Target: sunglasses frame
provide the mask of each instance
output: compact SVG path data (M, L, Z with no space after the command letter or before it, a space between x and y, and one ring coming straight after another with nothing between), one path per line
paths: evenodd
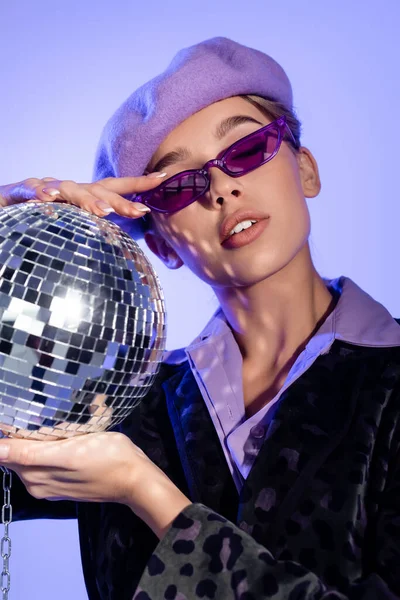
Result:
M179 172L164 181L158 186L152 190L136 196L132 199L135 202L139 202L147 206L154 211L166 214L171 214L185 208L197 200L206 193L209 189L211 181L209 174L209 169L214 167L219 169L226 174L234 178L240 177L254 170L272 160L278 153L287 131L294 146L298 149L298 145L284 115L271 123L241 138L220 153L217 158L207 161L201 169L192 169ZM226 157L238 144L243 142L256 135L262 134L273 128L278 129L278 138L275 150L268 158L256 166L239 173L232 172L227 168L225 163ZM161 190L176 179L180 179L183 175L199 174L205 177L206 184L203 190L192 198L187 204L174 210L165 210L151 205L151 198L153 194Z

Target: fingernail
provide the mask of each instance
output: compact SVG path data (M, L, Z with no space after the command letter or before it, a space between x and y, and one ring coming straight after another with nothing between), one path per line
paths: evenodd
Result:
M149 178L162 178L166 176L168 174L165 172L153 172L149 174L146 176Z
M96 206L98 206L103 212L108 213L115 212L115 210L106 202L101 200L96 202Z
M59 190L52 188L43 188L42 191L48 195L52 197L54 197L60 194L61 193Z
M0 445L0 460L3 459L7 459L9 454L9 446L7 445Z
M148 207L144 205L139 205L141 206L136 206L134 207L137 211L146 213L151 212L151 209Z

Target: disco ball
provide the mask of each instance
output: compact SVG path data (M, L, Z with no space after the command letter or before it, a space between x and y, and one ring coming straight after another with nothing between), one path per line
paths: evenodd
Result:
M157 373L165 347L166 328L164 299L157 275L138 245L114 224L70 205L36 202L11 206L0 210L0 429L5 435L35 439L57 439L110 429L127 417L151 386Z

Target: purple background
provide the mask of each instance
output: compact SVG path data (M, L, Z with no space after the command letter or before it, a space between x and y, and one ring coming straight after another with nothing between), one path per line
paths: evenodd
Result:
M210 37L222 35L267 52L282 64L292 81L296 108L304 126L303 144L311 148L318 160L323 186L320 197L309 201L313 224L312 247L316 266L325 277L348 275L400 318L400 285L396 263L400 246L400 214L398 189L400 124L399 34L400 6L399 0L322 2L318 0L275 2L255 0L248 4L238 0L206 0L196 3L185 0L142 2L123 0L70 0L66 1L22 0L0 3L0 184L28 178L49 176L80 181L90 180L94 153L102 126L114 110L134 89L164 69L177 50ZM76 523L51 521L12 524L12 600L86 599L80 563ZM213 293L187 271L168 272L152 257L164 288L169 314L168 348L183 346L191 341L217 306Z

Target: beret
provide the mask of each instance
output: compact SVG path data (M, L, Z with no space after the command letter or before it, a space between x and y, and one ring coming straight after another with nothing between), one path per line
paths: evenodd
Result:
M107 177L139 176L143 174L148 163L160 144L174 128L191 115L213 103L235 95L253 94L280 102L290 110L293 102L291 84L283 68L272 58L266 54L224 37L215 37L179 51L175 56L165 71L140 87L122 104L108 121L103 129L96 154L93 177L94 181ZM118 224L134 238L140 237L142 219L129 219L112 214L109 218Z

